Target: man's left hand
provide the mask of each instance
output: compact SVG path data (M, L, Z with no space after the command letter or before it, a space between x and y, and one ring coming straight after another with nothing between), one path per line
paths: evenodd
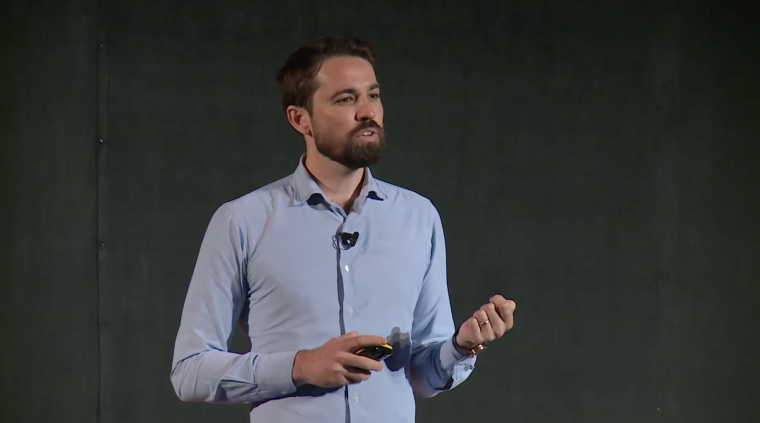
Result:
M461 325L456 335L455 342L458 347L466 351L471 350L479 345L484 345L502 336L513 327L516 304L513 300L506 299L502 296L497 294L490 298L489 302L485 304L478 310L466 321Z

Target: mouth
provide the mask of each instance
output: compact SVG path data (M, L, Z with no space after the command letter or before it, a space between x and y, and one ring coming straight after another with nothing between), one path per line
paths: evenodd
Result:
M368 128L359 132L356 137L359 139L366 140L375 140L377 137L377 133L374 129Z

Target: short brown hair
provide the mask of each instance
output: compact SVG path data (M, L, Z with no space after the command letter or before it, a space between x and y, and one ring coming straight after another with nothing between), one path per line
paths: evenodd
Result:
M288 59L277 75L277 81L280 94L280 100L284 110L291 105L304 108L312 114L312 101L313 95L317 89L315 78L323 62L328 59L336 57L358 57L366 60L374 67L376 60L376 54L374 48L369 42L355 38L331 36L321 38L300 47L290 55Z

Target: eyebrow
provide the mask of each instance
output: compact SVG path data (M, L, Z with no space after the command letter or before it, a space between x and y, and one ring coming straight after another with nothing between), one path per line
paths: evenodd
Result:
M330 97L331 99L335 99L337 97L344 94L357 95L358 91L352 88L348 88L348 89L341 90L337 92ZM370 86L369 90L371 91L377 89L381 88L380 87L379 83L374 83L374 84Z

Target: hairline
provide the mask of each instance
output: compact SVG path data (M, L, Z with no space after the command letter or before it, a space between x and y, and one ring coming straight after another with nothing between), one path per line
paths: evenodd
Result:
M374 69L374 63L366 58L357 55L347 54L327 54L315 63L313 72L308 75L310 80L307 86L311 91L310 95L306 98L303 108L311 115L313 115L313 100L320 86L317 81L317 77L321 71L324 65L328 60L344 58L345 59L358 59L366 62ZM379 88L379 84L376 80L372 89ZM291 106L300 107L295 105Z

